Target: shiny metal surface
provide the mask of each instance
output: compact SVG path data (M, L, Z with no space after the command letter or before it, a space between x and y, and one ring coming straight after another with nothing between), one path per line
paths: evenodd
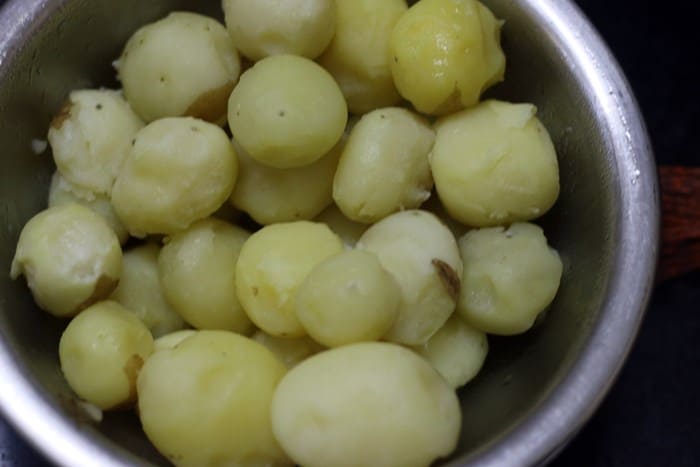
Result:
M632 344L651 291L658 243L658 199L655 168L647 135L636 104L623 74L595 31L572 3L565 0L485 0L506 23L503 40L509 61L506 82L489 92L491 96L535 103L556 144L560 161L562 189L560 201L542 223L565 262L565 275L559 295L541 325L522 337L491 340L492 350L483 373L460 393L465 421L458 450L446 464L453 466L516 466L541 464L555 454L592 414L611 385ZM188 2L184 0L121 0L10 0L0 13L0 406L5 416L56 464L67 466L167 465L146 442L135 416L127 413L109 414L101 424L90 422L73 400L58 367L57 344L63 324L36 309L22 281L9 281L9 266L21 225L45 205L49 176L53 169L49 154L33 154L32 139L44 139L49 120L72 88L115 84L110 65L131 31L173 9L191 9L193 4L214 12L219 2Z

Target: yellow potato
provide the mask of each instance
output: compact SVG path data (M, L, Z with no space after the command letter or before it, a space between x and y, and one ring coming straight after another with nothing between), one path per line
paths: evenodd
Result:
M367 224L359 223L351 220L346 217L335 204L333 204L316 217L314 221L326 224L333 232L341 238L346 247L350 248L354 247L359 239L369 227Z
M323 224L304 221L289 223L283 223L267 226L252 235L243 246L236 267L236 292L241 304L254 324L267 333L279 337L301 337L307 334L296 317L295 308L296 295L300 286L314 267L325 259L342 251L343 247L342 241Z
M310 356L324 350L323 346L307 336L296 338L284 338L272 336L258 329L251 338L264 346L269 350L288 368L292 368Z
M381 107L386 107L398 104L401 99L395 87L391 72L389 43L392 30L399 18L408 9L405 0L336 0L337 8L337 17L336 34L327 50L319 59L319 63L330 72L338 83L347 101L349 110L353 113L362 114Z
M133 313L115 302L105 301L91 306L74 318L69 324L61 337L59 345L59 354L62 371L70 386L81 398L103 410L118 408L133 403L136 398L136 380L144 362L153 353L153 339L148 329Z
M489 100L475 107L439 120L436 125L437 135L430 162L437 191L442 202L450 216L467 225L479 227L493 226L534 219L543 215L552 207L559 195L559 173L556 153L548 132L536 117L536 108L529 104L518 104Z
M421 112L432 115L443 115L477 104L481 93L491 85L503 79L505 68L505 57L500 46L500 30L503 23L495 18L490 10L475 0L420 0L401 17L393 30L390 43L392 74L399 93L408 100Z

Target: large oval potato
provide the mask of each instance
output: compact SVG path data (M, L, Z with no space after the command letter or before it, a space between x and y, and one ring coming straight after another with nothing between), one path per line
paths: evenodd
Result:
M333 349L316 355L296 366L283 378L274 394L271 413L274 433L282 446L294 461L307 467L346 467L363 466L386 467L427 467L437 458L448 455L456 446L461 422L461 412L456 394L428 363L408 349L388 343L359 343Z

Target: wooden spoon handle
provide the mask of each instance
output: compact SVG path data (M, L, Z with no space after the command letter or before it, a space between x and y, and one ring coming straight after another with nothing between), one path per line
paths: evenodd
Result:
M659 173L661 195L662 217L662 239L661 254L657 277L657 282L661 282L700 268L700 167L660 166Z

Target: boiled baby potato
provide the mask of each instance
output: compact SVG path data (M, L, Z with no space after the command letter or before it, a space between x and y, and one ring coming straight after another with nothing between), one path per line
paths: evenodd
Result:
M461 411L456 394L426 361L407 349L388 343L358 343L326 351L312 357L290 370L277 387L272 403L272 422L274 433L284 449L297 464L307 467L337 467L360 466L387 467L428 467L435 459L448 455L456 446L461 424Z
M500 225L539 218L552 207L559 195L559 174L556 152L548 132L536 116L536 108L530 104L518 104L489 100L475 107L439 120L436 125L437 136L430 161L437 192L448 213L457 220L470 226L483 227Z
M357 242L369 226L366 224L355 222L346 217L334 203L315 218L315 222L320 222L325 224L337 235L341 238L346 247L351 248L355 246Z
M103 194L97 194L89 190L80 188L71 183L62 176L57 170L52 177L49 190L48 205L50 207L71 203L76 203L87 207L102 217L114 232L122 245L128 240L130 235L117 215L108 196Z
M342 93L331 75L315 62L302 57L290 55L276 55L259 61L242 75L239 83L231 93L228 110L229 125L234 137L249 156L258 162L276 168L292 168L311 164L327 154L341 139L347 122L347 107Z
M272 336L258 329L251 338L265 347L273 353L287 368L291 368L302 362L307 358L323 350L323 346L307 336L296 338L284 338Z
M296 316L309 335L318 342L328 347L336 347L357 342L379 340L392 326L397 317L401 298L401 290L395 280L382 266L374 254L358 250L350 250L328 258L313 269L299 288L296 299Z
M136 398L136 381L144 362L153 352L153 337L144 324L130 311L113 301L104 301L93 305L82 312L70 322L61 337L59 345L59 353L61 368L68 383L79 397L104 410L117 408L133 403Z
M557 251L549 247L541 227L528 223L516 223L508 228L498 227L471 231L458 241L464 265L462 288L457 309L462 318L474 327L490 334L511 335L522 333L530 329L539 313L543 311L555 297L559 286L563 267Z
M191 227L168 238L158 258L158 267L161 283L167 300L188 323L198 329L213 329L226 330L245 334L251 330L252 325L237 299L235 290L236 276L235 268L241 248L250 235L247 231L217 219L210 218L195 223Z
M34 299L39 307L58 317L71 317L96 302L108 297L120 280L122 265L122 253L118 239L103 218L88 208L75 203L70 203L49 208L30 219L22 230L11 267L11 278L15 279L24 273Z
M312 59L320 55L330 42L335 32L336 24L336 8L334 0L287 0L283 2L272 0L223 0L222 4L225 15L225 23L237 49L250 60L257 61L271 55L288 54L299 55Z
M241 66L238 54L224 26L212 18L189 12L175 12L160 20L142 27L128 41L119 60L115 64L127 99L135 111L147 122L166 117L191 116L213 122L225 121L228 98L239 77Z
M401 17L393 30L390 45L392 59L391 68L394 80L400 94L412 103L418 111L432 115L443 115L478 103L481 93L490 86L503 79L505 68L505 57L500 46L500 30L503 23L495 18L490 10L475 0L420 0Z
M433 184L428 157L435 139L435 134L426 120L408 110L400 108L382 108L367 114L355 125L344 148L333 183L333 198L340 209L348 218L359 222L374 223L399 210L416 208L429 198Z
M467 324L458 315L453 314L443 327L424 344L413 348L418 354L425 358L448 383L455 389L463 386L477 375L483 364L488 352L488 341L485 333L474 328Z
M148 234L170 234L188 228L193 222L207 217L216 211L229 197L234 186L238 170L238 163L234 148L225 132L217 126L198 119L181 117L157 120L144 128L135 136L129 156L115 183L112 195L112 203L117 213L132 235L142 238Z
M74 185L101 195L109 195L115 180L128 154L131 142L134 136L144 125L119 92L111 90L80 90L71 92L68 101L52 121L48 134L48 140L51 146L55 163L63 176Z
M419 210L410 210L391 215L368 229L357 244L358 249L368 251L377 255L382 266L391 273L401 289L401 301L398 318L384 339L403 344L412 345L424 344L436 332L440 329L454 311L459 294L463 266L456 240L446 226L433 214Z
M136 314L152 333L155 338L181 329L185 326L183 319L171 306L166 300L161 285L158 272L158 259L161 249L157 244L149 243L128 250L123 255L123 266L121 279L118 286L112 294L110 298Z
M337 8L337 17L336 34L327 50L319 59L319 63L331 73L338 83L347 101L349 110L356 114L362 114L378 108L391 106L399 103L401 99L396 89L390 68L391 54L389 46L392 29L401 16L408 9L405 0L336 0Z
M295 300L298 289L315 266L327 258L343 251L342 241L324 224L302 221L297 222L274 224L263 228L250 237L241 250L236 267L236 291L241 304L252 321L261 329L267 333L278 337L301 337L307 334L295 315Z
M225 466L283 466L291 464L273 436L270 417L270 409L273 392L287 370L273 354L260 344L237 334L224 331L200 331L171 348L157 351L146 362L138 378L138 411L144 431L155 447L177 467Z
M312 219L332 203L332 183L343 146L342 140L330 152L314 163L301 167L286 169L273 168L257 162L251 158L241 149L237 149L239 160L239 176L231 197L231 203L237 208L247 213L258 223L262 225L283 222Z
M199 331L191 329L183 329L166 334L155 339L154 344L154 352L162 350L167 350L175 348L178 345L184 340L197 334Z

